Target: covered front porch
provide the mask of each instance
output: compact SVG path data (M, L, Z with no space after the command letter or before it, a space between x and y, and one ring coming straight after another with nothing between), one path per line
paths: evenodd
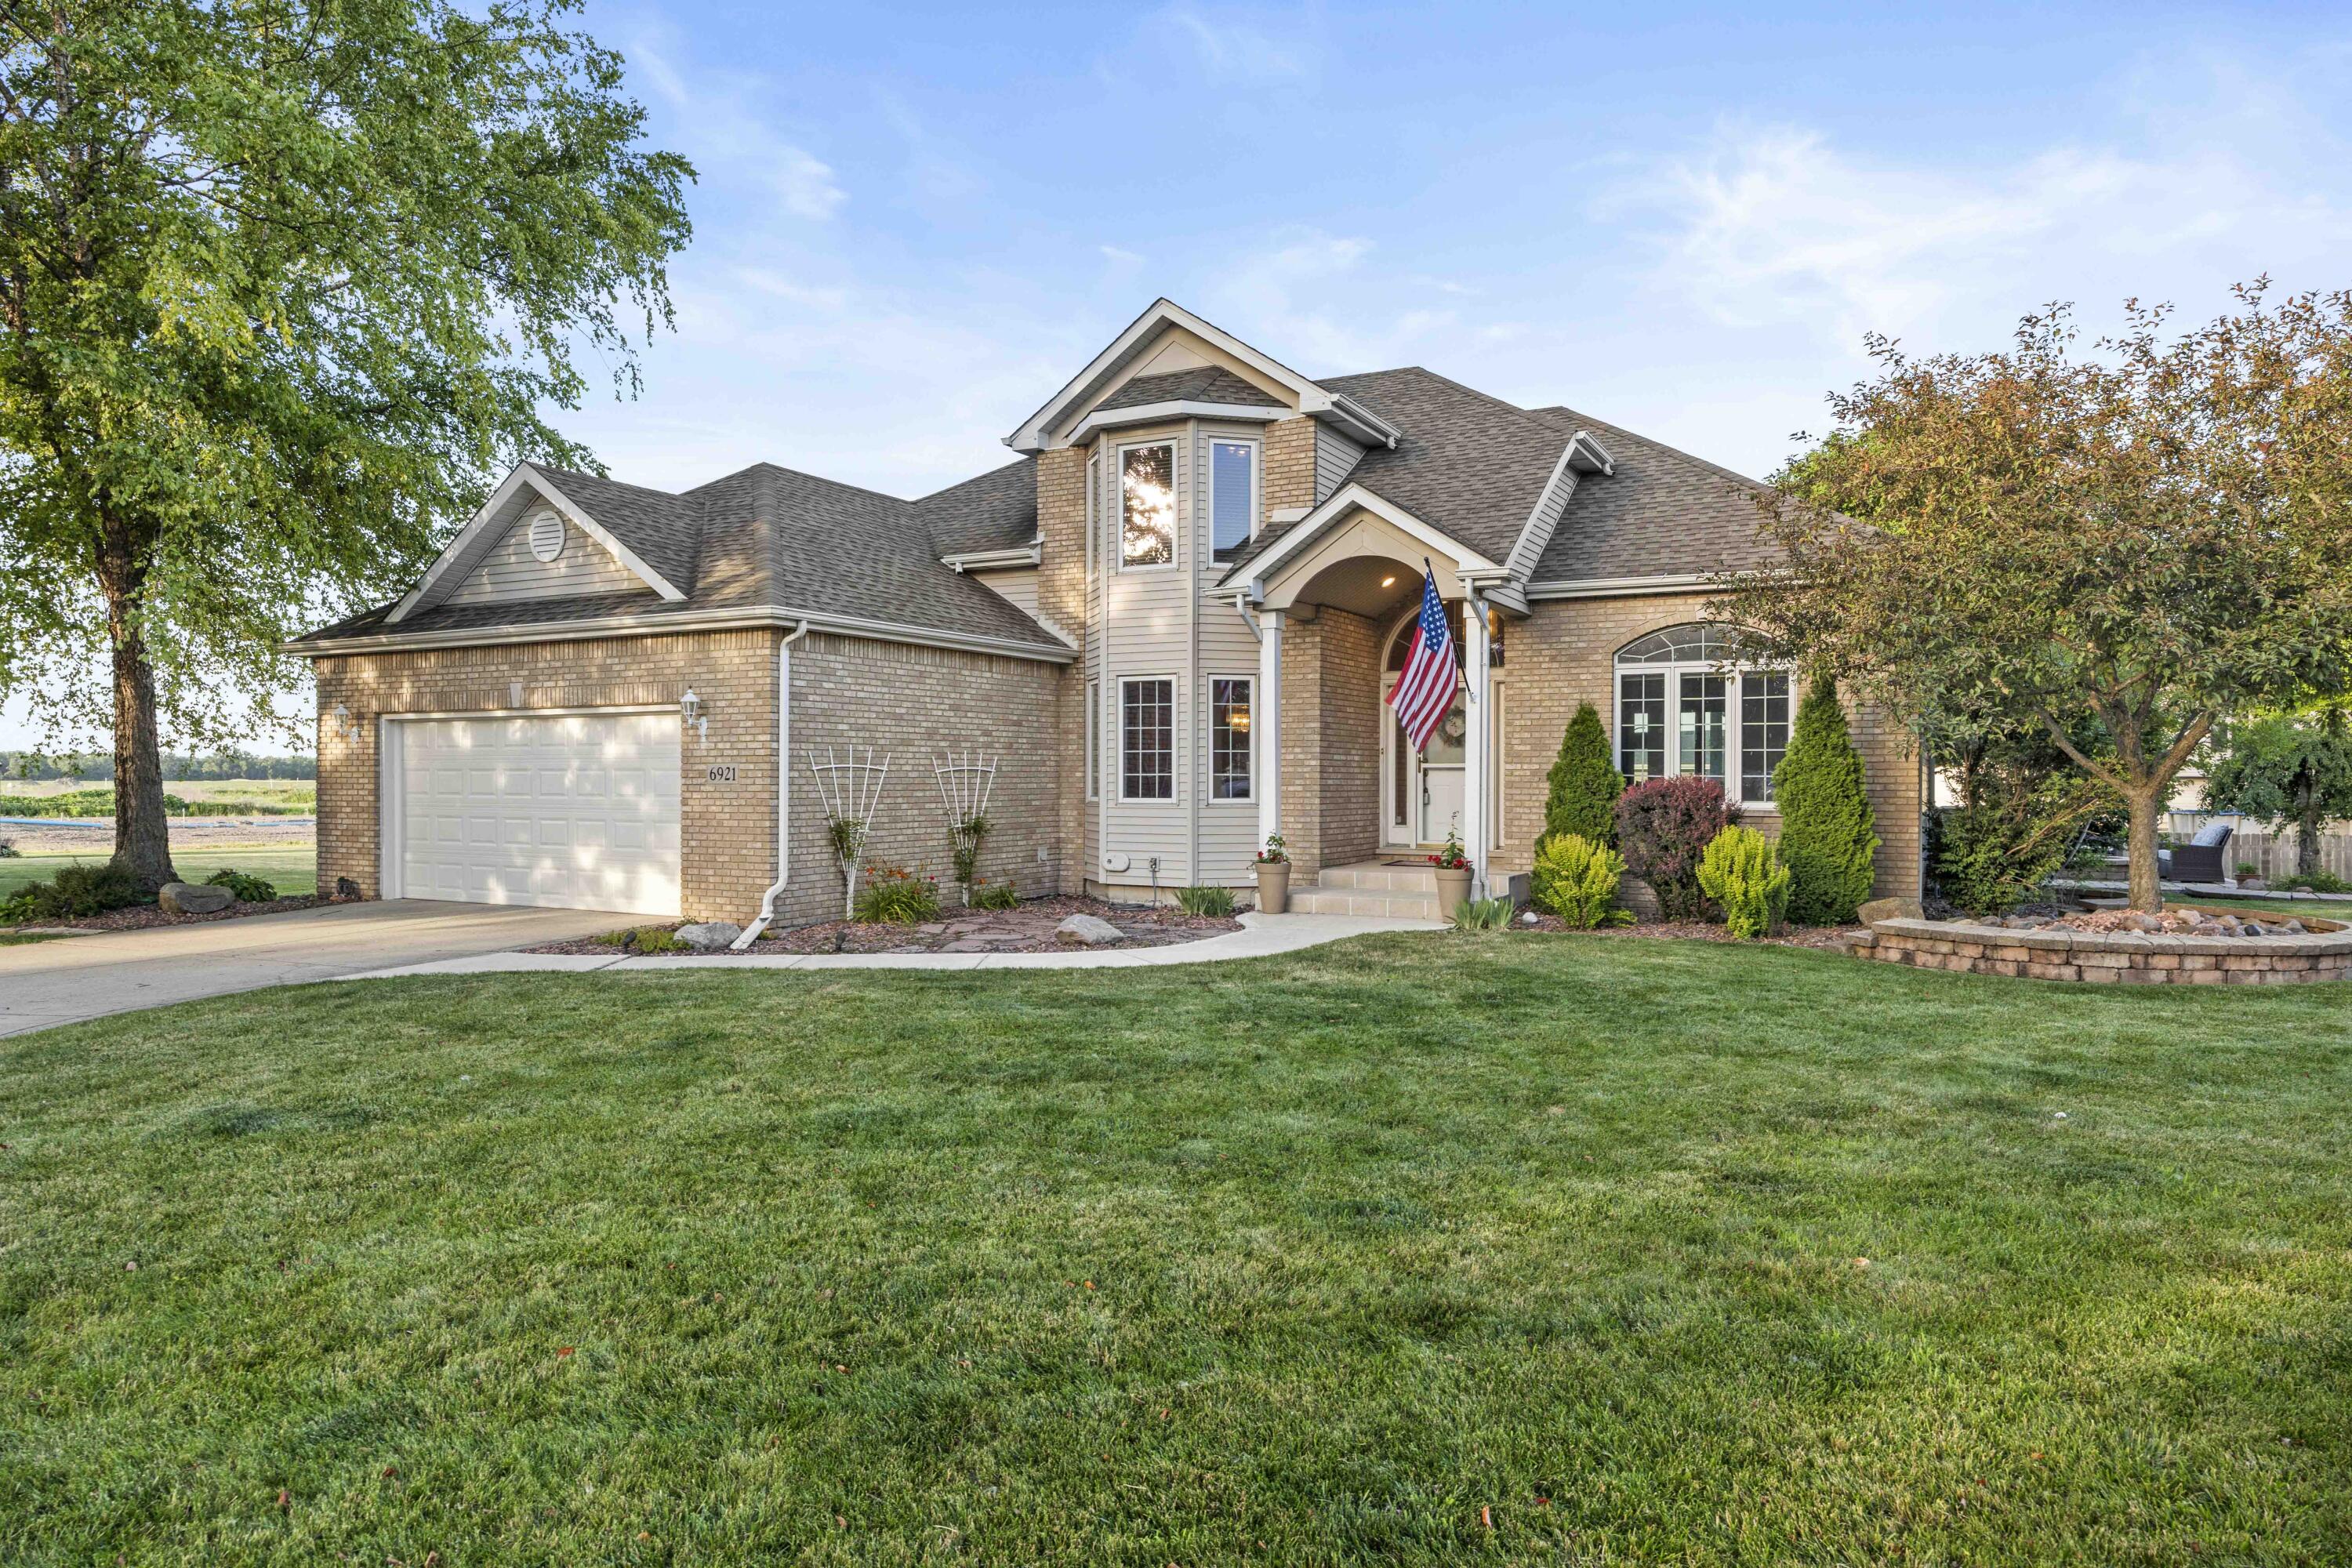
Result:
M1284 836L1295 867L1294 907L1315 912L1434 917L1436 889L1426 857L1457 837L1474 868L1474 892L1485 893L1488 861L1496 844L1507 624L1521 608L1491 591L1503 574L1499 565L1408 518L1365 508L1313 538L1264 557L1264 569L1234 597L1259 637L1261 704L1259 834ZM1452 621L1459 673L1452 704L1424 751L1413 748L1384 700L1404 664L1413 634L1424 571L1431 573Z

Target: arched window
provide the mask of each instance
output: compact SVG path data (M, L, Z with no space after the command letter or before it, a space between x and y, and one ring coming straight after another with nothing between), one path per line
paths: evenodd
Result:
M1787 749L1790 720L1790 678L1787 671L1733 663L1734 641L1728 628L1706 623L1689 623L1652 633L1627 645L1616 656L1616 727L1619 768L1632 783L1684 773L1711 778L1721 784L1731 801L1761 806L1772 800L1771 774Z

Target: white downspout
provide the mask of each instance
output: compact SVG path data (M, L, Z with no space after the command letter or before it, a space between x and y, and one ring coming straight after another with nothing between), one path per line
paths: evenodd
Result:
M793 645L807 634L811 623L805 618L780 643L778 674L778 768L777 804L778 853L776 881L764 892L758 918L730 945L732 951L746 951L772 921L775 901L788 885L790 864L790 818L789 801L791 769L790 723L791 660Z

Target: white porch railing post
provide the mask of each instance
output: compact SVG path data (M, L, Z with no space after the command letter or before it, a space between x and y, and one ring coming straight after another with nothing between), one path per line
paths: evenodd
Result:
M1259 673L1252 719L1257 741L1257 771L1255 785L1258 793L1258 830L1261 843L1280 830L1281 755L1281 648L1284 617L1278 610L1261 611L1262 633L1259 652Z
M1486 605L1475 592L1465 592L1465 717L1464 839L1472 868L1472 897L1487 898L1487 868L1492 832L1489 821L1491 752L1489 637Z

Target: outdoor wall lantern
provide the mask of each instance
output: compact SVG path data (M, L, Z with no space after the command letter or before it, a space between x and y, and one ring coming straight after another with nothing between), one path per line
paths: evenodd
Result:
M338 740L348 742L357 739L360 733L360 726L346 705L339 702L332 710L333 724L332 732Z
M692 689L688 688L682 696L679 706L682 724L695 729L698 739L707 740L708 717L703 713L703 701Z

